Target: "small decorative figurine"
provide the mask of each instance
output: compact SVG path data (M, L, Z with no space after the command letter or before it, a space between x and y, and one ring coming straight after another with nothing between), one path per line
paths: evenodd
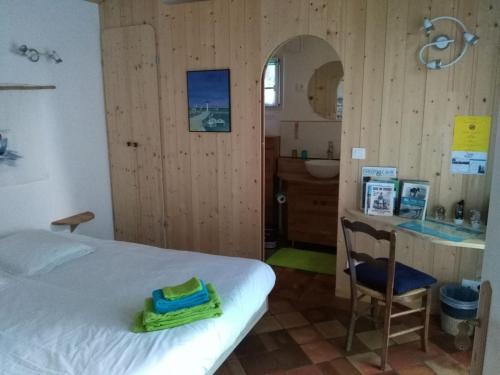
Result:
M463 223L464 215L464 200L460 200L456 205L455 210L455 215L454 220L455 224L460 225L464 224Z
M474 229L480 229L481 223L481 214L479 210L470 210L470 219L471 227Z
M435 219L437 220L444 221L446 218L446 210L443 206L439 205L435 207Z

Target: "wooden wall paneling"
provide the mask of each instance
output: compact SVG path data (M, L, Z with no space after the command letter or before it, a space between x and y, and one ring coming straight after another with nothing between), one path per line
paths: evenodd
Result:
M111 169L113 177L113 191L118 193L114 203L114 216L118 220L116 234L117 238L161 246L165 246L162 156L161 144L158 136L160 132L158 86L154 32L151 26L144 25L106 30L103 35L103 61L106 72L105 88L106 102L109 109L115 108L115 112L107 111L110 140ZM126 156L130 171L117 168L115 163L122 155ZM122 217L128 221L125 228L119 228ZM126 138L114 135L125 130ZM127 196L122 196L122 191L127 191ZM115 185L115 181L119 181L120 185ZM130 222L135 217L136 223ZM116 117L117 113L125 115ZM124 151L124 145L129 149Z
M133 55L128 57L129 64L133 64L138 74L131 74L131 85L136 87L131 91L134 110L132 112L133 140L138 143L137 150L137 159L140 214L140 230L139 241L165 247L164 206L163 177L161 134L159 114L159 96L157 72L157 56L154 29L149 25L131 27L129 32L134 33L133 28L140 29L140 34L134 45Z
M102 23L101 26L104 28L109 28L129 26L144 24L149 24L155 28L157 25L157 17L159 10L160 1L154 0L103 0L100 4L100 11Z
M167 218L169 247L180 249L193 249L193 218L191 172L191 158L190 137L188 129L187 108L186 73L187 57L185 36L188 31L185 26L185 11L186 5L182 4L166 8L169 16L162 18L166 24L160 36L160 44L171 38L171 48L164 48L165 55L160 57L160 68L170 86L164 87L165 91L162 95L169 104L164 106L166 127L164 134L167 159L164 163L165 171L165 178L168 190L166 206L168 211Z
M459 260L459 266L458 273L461 278L465 278L475 280L479 280L481 277L482 264L483 256L483 251L475 249L463 249L460 253Z
M153 25L155 24L154 20L156 12L155 6L159 3L158 1L144 0L131 0L131 6L130 4L131 14L131 20L132 24L142 24L147 23Z
M384 81L379 149L379 165L399 167L400 145L401 124L405 87L404 75L406 59L406 49L407 27L409 0L389 0L387 10L387 24L386 28L391 31L386 34L384 76Z
M363 96L361 114L360 146L366 148L366 159L360 162L361 166L369 166L378 165L379 155L379 142L373 142L374 139L380 139L382 102L384 82L384 67L385 55L380 52L385 50L386 37L387 9L387 0L376 2L371 1L367 2L367 13L371 15L366 20L363 86Z
M130 77L128 76L126 64L111 64L107 61L121 61L124 47L125 41L119 38L122 34L117 30L104 32L103 37L103 62L104 83L106 106L106 114L110 168L114 217L115 239L133 241L137 239L138 224L136 215L121 215L121 210L134 213L138 211L137 188L137 166L134 149L126 145L133 137L132 127L122 125L131 123L130 115L131 107L127 92Z
M272 53L279 47L275 45L276 41L275 36L279 29L279 22L280 18L278 12L278 10L276 6L270 2L262 1L261 18L261 28L262 32L261 49L262 47L261 56L264 62L262 66L263 70L266 62L267 63L268 58L270 58Z
M133 8L134 0L121 0L122 4L120 8L120 25L123 26L128 26L133 24Z
M443 246L435 244L433 246L434 255L434 259L433 268L431 272L432 275L437 275L439 279L440 283L450 282L458 280L458 274L460 261L460 257L461 249L455 247L447 246Z
M210 252L215 254L220 252L220 233L218 229L219 221L218 215L219 209L219 197L218 193L219 189L217 172L218 164L217 134L206 134L203 147L205 152L203 174L201 186L207 183L211 186L216 186L216 189L203 189L203 193L202 210L204 214L203 220L207 223L206 233L203 233L202 242L206 243L206 247ZM206 67L226 68L227 66L217 67L215 57L215 50L213 47L215 44L215 25L214 2L207 2L201 5L201 12L200 16L201 22L200 29L201 51L201 59Z
M447 127L443 127L444 135L442 139L442 148L443 148L439 191L438 195L439 199L438 203L446 208L452 214L456 202L463 198L462 193L464 176L460 174L452 174L450 170L451 156L451 149L453 136L454 120L455 115L460 114L470 114L470 97L472 77L473 65L473 54L470 52L463 57L459 64L455 64L450 70L449 79L449 90L452 95L448 104L448 116ZM469 29L474 32L474 27L476 20L476 15L477 3L468 1L456 1L454 5L454 15L463 21ZM461 30L458 28L454 28L451 35L458 41L452 47L452 54L455 55L459 52L463 45L462 41Z
M455 114L457 113L457 93L450 89L447 94L447 102L443 104L442 110L443 114L440 118L440 137L441 141L440 146L441 150L440 155L441 160L440 165L435 168L440 168L439 177L431 187L431 191L436 189L434 204L429 205L429 215L432 215L436 205L441 205L445 207L450 218L453 217L454 208L456 203L462 198L461 194L462 190L462 175L451 173L450 168L451 152ZM451 74L449 83L452 84Z
M242 148L244 141L242 132L245 115L245 103L240 99L244 97L245 88L241 77L245 76L244 60L245 58L244 45L243 41L245 36L245 13L244 0L239 0L230 2L230 17L229 22L230 46L231 88L232 121L231 142L232 176L231 180L232 182L230 200L231 198L233 228L232 226L232 236L237 239L232 250L228 250L231 254L236 254L243 250L245 240L244 217L244 207L245 203L243 200L244 166L245 160L242 152Z
M493 110L495 91L495 79L492 78L494 73L497 69L499 62L499 58L498 54L500 42L500 36L498 23L500 18L500 6L494 6L490 1L478 0L479 4L478 9L476 33L480 38L481 43L479 43L474 47L472 52L474 56L474 70L475 74L472 86L472 105L471 112L476 115L494 115L494 119L498 125L497 115ZM488 201L491 182L491 172L492 168L491 157L494 151L494 137L490 137L490 161L486 176L471 176L466 179L466 189L465 194L467 210L479 208L484 214L488 209Z
M281 45L290 39L299 36L309 34L309 15L310 7L309 2L301 0L291 0L287 1L261 1L261 33L262 37L261 50L261 57L264 61L268 59L274 51L278 49Z
M295 36L306 35L310 33L309 13L311 9L310 2L295 0L290 0L286 2L270 2L271 7L273 7L276 11L272 13L276 17L270 22L275 22L278 28L273 36L273 40L271 46L271 51L279 47L279 46ZM262 4L269 3L266 1L261 1Z
M308 19L309 26L309 34L314 35L323 39L326 39L328 30L328 4L323 0L309 0L309 21Z
M472 99L471 90L472 92L472 83L474 76L474 55L475 47L469 50L461 60L459 64L456 64L451 67L451 81L452 89L456 94L456 102L457 106L455 110L457 114L470 114ZM479 1L462 1L457 2L454 16L463 21L469 31L476 33L477 14ZM458 53L463 45L462 41L461 28L456 28L452 36L458 42L454 44L454 54Z
M404 232L398 232L397 235L397 260L405 264L412 264L413 261L414 245L415 240L414 237Z
M496 61L496 83L494 89L494 96L492 102L492 133L490 140L489 155L492 156L496 150L495 147L495 139L496 134L499 130L500 116L499 108L500 108L500 57L493 57L494 61ZM490 49L494 49L496 45L497 52L500 52L500 31L499 33L500 6L494 6L487 9L491 12L488 24L488 29L490 34L489 41ZM484 183L485 196L489 198L490 189L492 177L492 168L489 168ZM482 205L487 208L488 206L488 199L485 199ZM492 163L490 158L490 167L492 167ZM494 74L492 71L492 77Z
M344 10L345 6L344 1L340 0L330 0L327 5L327 15L326 34L325 39L330 43L337 53L341 60L344 55L344 43L343 43L345 35L344 32Z
M365 35L364 58L363 87L362 93L361 120L360 136L359 147L364 147L366 150L366 159L359 161L358 167L369 165L379 165L378 161L379 157L379 144L374 142L373 139L380 139L382 102L384 81L384 65L385 55L380 52L385 50L386 37L387 9L387 1L381 1L377 2L367 1L367 14L372 15L366 19ZM368 236L355 235L353 238L355 246L361 249L367 249L374 245L372 239ZM375 249L376 256L388 256L387 249L383 250L384 254L381 255L379 249ZM359 207L360 191L354 203ZM344 122L343 126L349 126L349 122ZM380 248L379 243L375 243L375 247Z
M427 76L425 67L421 65L416 56L416 51L425 43L427 39L421 29L422 19L430 16L431 0L417 1L410 1L408 10L406 52L404 75L404 91L400 138L400 149L404 151L399 153L399 157L398 170L400 178L418 178L420 169L420 162L422 131L425 97L426 80Z
M413 244L411 246L413 254L413 258L410 263L417 269L430 274L433 274L434 257L435 255L434 248L432 243L420 237L412 236L411 235Z
M163 169L164 191L165 195L164 202L167 247L172 246L173 234L173 208L168 206L170 198L174 193L174 187L172 177L172 171L175 170L178 154L175 132L175 97L173 88L174 77L172 64L165 64L172 56L175 50L172 32L172 23L169 19L173 16L169 9L162 7L158 9L158 15L157 20L163 21L156 24L156 31L161 43L157 43L157 48L159 59L158 71L159 83L160 109L162 137L163 157Z
M120 0L104 0L99 6L101 26L102 29L113 28L121 26L120 21L120 12L122 5Z
M439 190L441 175L441 169L443 158L443 154L449 150L443 150L443 130L451 120L450 112L451 108L450 104L452 97L452 93L449 89L449 70L426 70L427 78L425 97L424 112L422 134L422 145L420 159L420 165L419 178L430 182L430 190L428 207L432 210L435 205L439 202ZM436 1L432 2L431 17L449 14L450 9L453 9L454 1L450 0ZM452 30L451 23L444 23L438 26L440 31L449 35ZM439 57L445 61L450 57L450 51L445 52L440 52ZM438 57L434 54L430 54L430 58ZM451 208L447 207L448 213Z
M232 249L233 254L236 254L236 237L233 231L234 226L233 217L233 182L232 175L233 171L232 148L232 144L233 132L229 133L220 133L216 135L217 143L217 159L218 213L219 251ZM214 42L215 66L221 68L230 67L231 63L230 50L228 47L230 44L230 34L228 31L228 27L230 20L230 0L222 0L214 2ZM233 122L236 117L235 108L231 108Z
M192 169L193 203L195 218L194 228L196 228L197 239L199 243L194 243L194 248L211 253L219 253L218 208L218 198L217 157L217 134L211 133L191 133ZM192 7L192 23L187 23L187 28L195 31L198 27L199 35L188 55L193 57L192 66L196 69L211 69L215 66L214 43L214 15L213 2L204 2L198 7ZM207 190L207 186L212 187Z
M365 47L364 42L366 19L366 1L362 0L347 1L344 14L345 24L345 41L343 61L344 75L344 104L341 146L341 161L339 183L339 215L343 214L344 208L357 206L358 198L359 164L357 160L351 159L351 147L357 147L360 141L361 116L363 85L364 57ZM340 240L337 247L337 265L336 272L337 276L336 291L345 295L348 288L348 279L342 270L346 263L346 254L343 236L338 236ZM339 222L338 233L342 233Z
M261 121L262 115L262 104L261 81L263 70L261 66L261 59L260 54L254 52L260 50L260 12L261 0L245 0L245 7L245 81L244 85L245 93L242 99L245 104L245 120L242 133L244 137L243 150L243 156L245 160L245 180L244 184L245 194L244 198L246 211L244 214L248 220L244 230L247 237L245 248L240 250L246 257L263 257L263 246L264 240L263 235L262 196L262 146L263 142Z
M209 185L209 181L206 181L207 184L202 183L204 163L206 158L205 154L204 141L206 134L190 132L188 137L190 153L189 157L191 169L189 185L191 186L191 200L192 218L193 222L191 224L192 248L206 251L206 248L202 248L202 233L207 224L202 217L204 214L202 207L206 202L203 196L204 190ZM186 52L186 64L185 68L187 71L200 70L206 62L201 61L200 16L201 8L187 3L184 7L184 20ZM186 116L190 108L186 107ZM204 243L204 247L209 245Z
M386 1L379 2L362 0L284 1L216 0L168 6L157 0L105 0L100 6L103 29L145 22L155 26L160 58L159 70L162 135L164 156L165 205L170 247L194 249L193 233L197 232L199 248L207 249L217 242L221 253L259 257L261 195L255 186L260 185L261 135L253 126L260 127L260 74L269 55L285 41L298 35L312 34L326 38L340 55L345 72L345 108L342 134L339 215L346 208L358 207L359 166L377 159L398 162L401 177L431 180L431 207L438 202L449 204L465 196L467 207L480 206L485 210L489 194L489 176L456 177L448 173L452 121L459 108L474 114L492 114L495 89L494 75L498 75L498 48L500 28L495 25L500 11L487 0L470 1L458 0L390 1L390 17L383 22L381 17ZM185 72L189 64L186 44L188 39L200 47L199 66L203 68L231 67L233 131L229 134L216 134L214 140L202 136L200 143L188 133L185 83ZM418 49L426 39L420 29L423 16L458 15L482 38L453 69L431 72L421 68L416 60ZM213 7L213 33L186 26L185 11L196 8L201 12ZM337 292L345 295L348 285L342 271L345 255L342 236L339 236L338 249L339 254ZM370 136L380 131L372 126L380 122L380 103L383 107L383 133L400 140L398 149L388 149L385 141ZM419 258L422 245L428 255L434 252L418 241L408 240L406 248L413 248L413 263L425 266L428 262ZM368 159L361 163L350 158L351 148L359 145L368 148ZM207 187L216 192L212 195L197 188L194 182L207 179ZM198 219L209 218L215 207L217 218L203 226L193 216L194 209ZM216 165L216 178L195 175L212 169ZM453 26L442 23L439 30L453 32ZM214 42L214 56L206 49L212 37ZM123 155L118 163L131 170L126 163L127 157ZM208 160L202 160L213 147L217 150ZM398 118L397 138L389 126L395 125ZM384 57L374 54L377 43ZM395 157L377 154L388 150ZM381 78L377 71L391 72ZM217 233L214 238L209 233L214 227Z

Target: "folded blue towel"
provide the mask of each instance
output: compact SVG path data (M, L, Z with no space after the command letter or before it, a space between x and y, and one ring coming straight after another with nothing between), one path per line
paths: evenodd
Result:
M200 281L202 285L202 290L198 292L188 296L173 300L166 299L163 293L162 289L154 290L152 294L153 300L153 304L155 312L161 314L185 308L189 308L208 302L210 298L207 288L204 282L201 279Z

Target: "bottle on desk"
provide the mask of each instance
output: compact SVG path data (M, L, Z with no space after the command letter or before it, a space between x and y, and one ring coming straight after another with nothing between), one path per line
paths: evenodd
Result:
M457 225L462 225L464 220L464 200L461 200L456 204L455 209L454 223Z

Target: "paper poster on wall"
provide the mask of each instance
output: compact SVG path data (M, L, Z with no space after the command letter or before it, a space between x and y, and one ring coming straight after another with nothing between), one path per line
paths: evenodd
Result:
M462 174L468 174L485 175L486 173L489 143L491 124L491 116L456 116L455 119L451 161L451 173Z
M4 93L0 95L0 136L0 187L4 186L24 184L48 178L45 161L45 135L42 129L41 122L42 116L46 114L48 106L44 102L40 95L31 95L27 93Z

